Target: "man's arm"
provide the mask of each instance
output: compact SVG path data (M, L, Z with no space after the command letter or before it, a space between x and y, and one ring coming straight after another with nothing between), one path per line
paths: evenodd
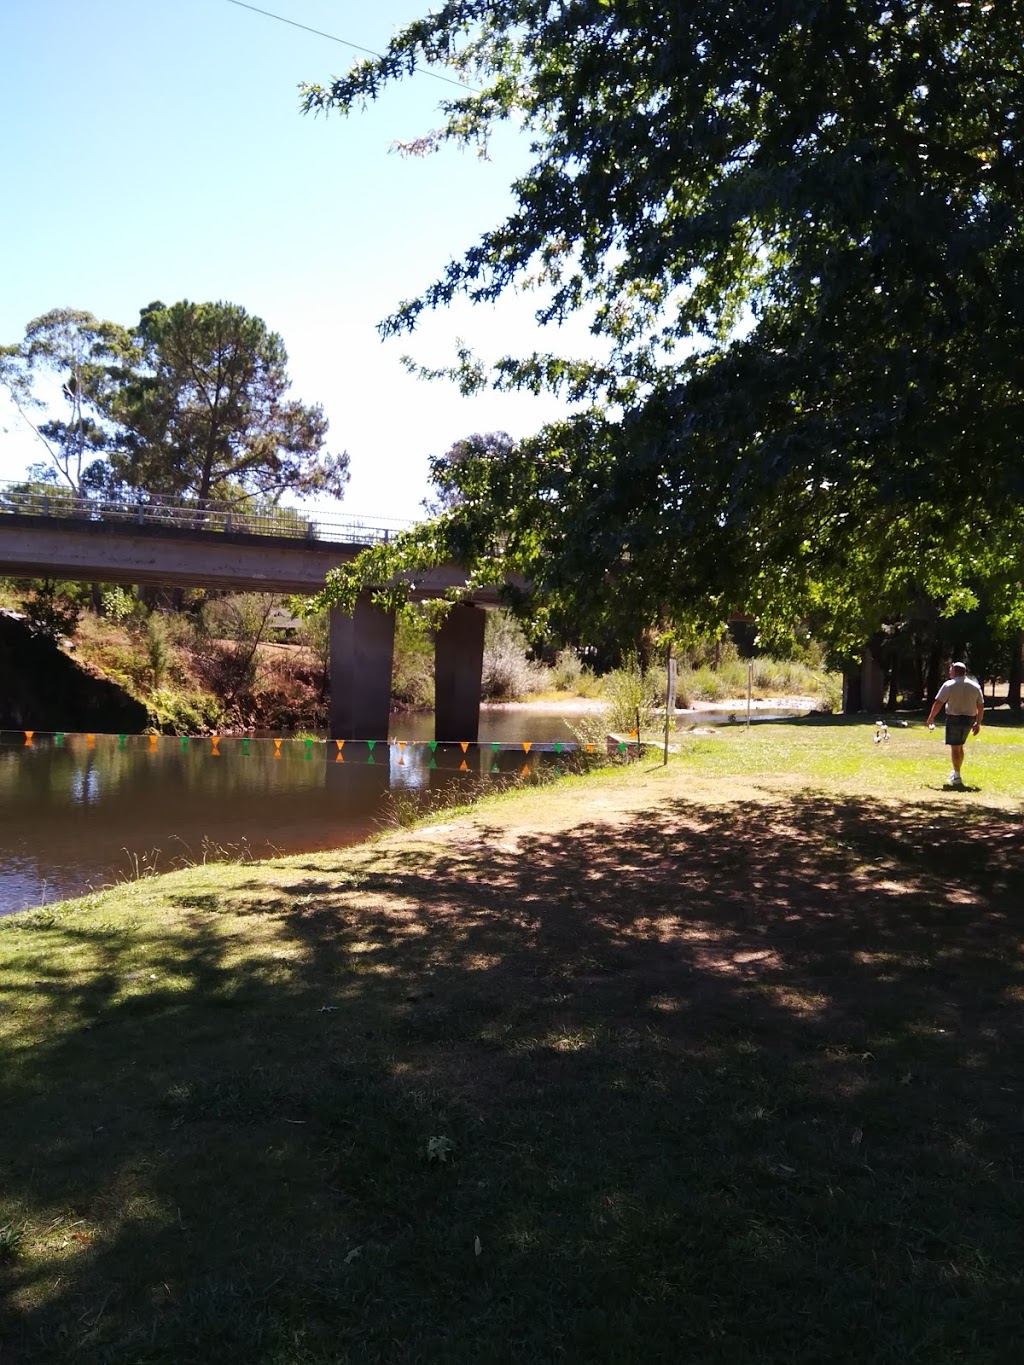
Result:
M976 736L979 732L983 722L984 710L984 697L982 693L977 701L976 718L971 732Z
M926 723L929 729L934 729L934 721L936 716L944 703L944 699L940 696L937 696L933 704L927 719Z

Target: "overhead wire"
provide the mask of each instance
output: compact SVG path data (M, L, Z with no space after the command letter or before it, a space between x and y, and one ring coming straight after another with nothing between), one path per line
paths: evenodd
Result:
M231 4L243 8L293 27L351 48L357 51L379 59L383 59L383 54L332 34L298 22L248 3L243 0L226 0ZM449 84L469 93L480 93L466 83L417 65L413 69L418 73Z

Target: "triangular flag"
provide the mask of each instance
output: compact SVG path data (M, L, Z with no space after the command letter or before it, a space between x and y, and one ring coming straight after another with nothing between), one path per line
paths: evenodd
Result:
M189 740L187 736L181 736L180 739L180 746L182 751L184 751L188 748Z
M561 754L563 747L562 743L556 742L553 747L556 754Z
M591 742L586 745L586 751L589 753L594 751L594 746Z
M436 769L437 766L435 758L431 758L429 765L429 769Z
M621 753L625 753L627 748L626 742L620 742L618 745L618 751Z
M525 777L529 775L530 771L528 763L524 765L521 771L520 776Z
M404 749L406 742L399 740L396 741L400 754L401 754Z
M336 739L335 742L339 755L344 746L345 741Z
M522 742L522 746L524 753L528 753L532 746L532 742Z
M498 762L494 762L490 770L493 774L499 772L499 767L497 763Z
M438 744L438 740L429 741L429 746L431 753L435 752Z
M335 762L338 763L343 763L344 761L343 755L339 747L336 757Z
M497 753L500 747L498 741L494 741L491 746L493 752Z
M469 745L468 742L460 742L460 746L464 754L467 753Z
M464 759L460 764L459 771L468 771L468 765Z
M367 762L370 766L375 764L375 760L372 753L370 753L367 758Z

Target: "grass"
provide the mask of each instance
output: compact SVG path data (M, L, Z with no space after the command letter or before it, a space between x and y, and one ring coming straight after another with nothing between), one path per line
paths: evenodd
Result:
M339 853L190 869L0 922L0 1229L6 1229L0 1361L126 1365L335 1365L339 1362L697 1362L701 1365L1016 1361L1024 1322L1020 1140L1022 962L1021 811L1024 731L994 724L968 746L969 792L944 791L945 749L919 725L873 745L874 725L811 720L689 736L668 768L645 762L506 795Z

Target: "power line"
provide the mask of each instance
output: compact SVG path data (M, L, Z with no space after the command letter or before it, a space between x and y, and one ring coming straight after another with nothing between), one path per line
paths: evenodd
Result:
M227 0L232 4L312 34L349 47L364 54L383 59L383 54L326 32L306 25L247 3L243 0ZM472 93L479 93L463 82L440 74L420 66L415 66L416 72L453 85L462 90Z

